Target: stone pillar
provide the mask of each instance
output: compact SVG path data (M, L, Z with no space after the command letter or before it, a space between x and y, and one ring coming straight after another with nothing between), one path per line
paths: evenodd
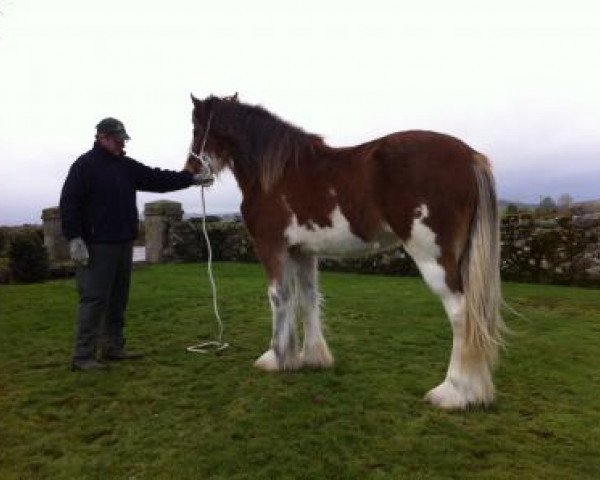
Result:
M169 259L170 255L169 248L169 232L173 224L181 221L183 213L181 203L164 200L151 202L145 204L144 214L145 218L144 222L145 228L146 252L146 261L150 263L160 263Z
M59 207L50 207L52 208L47 208L42 211L43 228L44 240L44 244L48 251L50 261L55 263L65 261L70 259L69 249L69 245L61 230L61 220Z

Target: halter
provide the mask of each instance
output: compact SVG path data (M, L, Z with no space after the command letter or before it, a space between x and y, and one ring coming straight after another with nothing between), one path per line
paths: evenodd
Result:
M198 154L194 153L192 148L190 145L189 155L190 157L200 163L202 167L208 169L209 173L213 176L214 172L208 155L204 153L204 149L207 141L208 135L212 120L213 116L213 112L211 111L207 122L205 131L202 142L200 151Z

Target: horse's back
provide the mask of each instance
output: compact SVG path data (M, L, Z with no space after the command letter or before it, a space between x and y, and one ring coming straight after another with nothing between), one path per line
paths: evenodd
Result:
M391 162L391 165L398 164L404 168L410 168L414 174L425 172L429 179L433 169L441 167L449 167L456 168L462 166L471 166L473 155L477 152L464 142L453 136L433 131L414 130L393 133L364 145L371 145L373 149L373 154L377 162Z

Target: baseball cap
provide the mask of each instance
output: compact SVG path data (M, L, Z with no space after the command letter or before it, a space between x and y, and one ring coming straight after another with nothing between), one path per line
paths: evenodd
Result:
M101 120L96 126L97 132L102 133L113 135L123 140L130 140L130 138L126 131L124 126L122 122L112 117L108 117Z

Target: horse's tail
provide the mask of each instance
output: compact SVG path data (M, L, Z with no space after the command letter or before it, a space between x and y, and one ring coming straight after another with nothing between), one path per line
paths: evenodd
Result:
M502 343L502 334L505 328L500 312L502 301L500 279L500 237L497 199L494 180L489 161L484 155L475 152L473 165L477 186L478 197L476 210L471 226L470 241L461 263L461 269L465 299L465 311L464 352L467 356L482 357L491 362L496 361L498 348Z

